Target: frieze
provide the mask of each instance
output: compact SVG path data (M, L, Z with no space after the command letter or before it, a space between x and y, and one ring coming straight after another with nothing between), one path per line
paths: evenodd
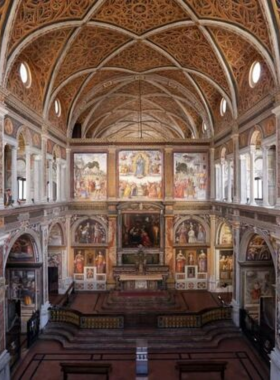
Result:
M69 205L69 210L71 211L75 211L79 210L81 211L88 210L86 211L93 210L107 210L107 205L106 203L102 203L94 204L91 202L92 203L84 204L73 204Z

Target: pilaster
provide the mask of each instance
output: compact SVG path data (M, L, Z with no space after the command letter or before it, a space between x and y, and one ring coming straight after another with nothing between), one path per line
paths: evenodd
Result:
M65 188L65 195L66 201L70 201L71 197L71 191L70 193L71 185L71 174L70 176L71 170L71 150L70 148L66 148L66 169Z
M241 190L240 181L240 174L239 155L239 134L237 133L231 136L233 141L233 145L234 161L233 160L234 166L233 164L234 174L233 193L233 203L235 203L239 204L240 202L240 188Z
M280 209L280 98L277 105L272 111L273 114L274 112L276 119L276 167L276 184L277 188L276 199L276 207Z
M216 263L215 240L216 224L216 216L214 215L210 215L210 250L208 260L209 269L208 273L209 273L208 287L209 291L216 291L216 275L215 271Z
M30 204L31 202L31 151L30 146L27 145L25 149L26 151L26 204Z
M213 201L215 200L215 162L214 164L215 158L215 148L212 146L210 149L210 200Z
M164 164L165 170L164 169L165 195L165 199L170 200L172 199L173 191L173 181L171 180L173 176L173 149L169 147L165 147L165 160Z
M5 117L8 113L8 111L3 103L0 103L0 209L4 209L4 194L5 190L4 187L4 145L3 141L4 135L4 119Z
M107 166L108 170L108 174L107 179L108 177L107 190L107 195L109 200L115 199L119 194L118 195L118 190L116 187L116 162L117 158L116 155L116 148L114 147L109 147L108 158L108 162Z
M233 242L233 246L234 268L233 288L232 301L233 312L232 316L234 324L239 327L240 323L240 319L239 314L241 303L241 274L239 262L239 258L240 236L240 224L238 221L234 221L232 226Z
M41 164L41 172L40 187L41 201L46 203L48 195L47 193L48 191L47 181L48 183L47 166L47 139L46 128L43 127L43 132L41 136L41 157L42 155Z
M256 147L252 146L250 148L250 205L256 206L255 197L254 185L255 177L255 148Z

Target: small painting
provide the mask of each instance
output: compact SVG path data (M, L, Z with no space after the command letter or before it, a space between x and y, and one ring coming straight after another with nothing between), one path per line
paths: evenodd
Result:
M146 248L152 248L160 246L160 214L127 214L122 214L122 248L136 248L140 245Z
M196 278L196 274L197 268L196 266L187 266L186 269L187 279L194 279Z
M30 306L34 307L36 302L35 298L36 294L35 271L33 270L10 270L10 295L11 299L20 299L21 303L25 306Z
M247 248L246 256L246 260L249 261L269 261L271 260L271 256L270 251L265 241L262 237L258 235L254 235L250 241Z
M84 270L85 280L89 281L93 281L94 277L94 267L85 267Z
M10 262L33 262L35 261L34 254L34 245L29 235L23 234L25 235L20 236L13 245L10 252L8 260Z
M162 190L162 171L163 165L162 152L159 150L124 150L119 152L119 197L126 199L160 199L163 197Z
M260 297L267 296L273 296L273 286L275 283L275 276L273 268L264 270L258 269L251 269L246 271L245 282L245 307L256 304L259 305Z
M91 201L105 200L107 196L107 153L74 153L74 198L78 200L93 200Z
M106 232L104 226L96 220L88 219L79 224L75 232L75 243L80 244L87 244L94 245L105 244L106 242Z
M185 220L176 227L175 234L175 243L178 245L197 244L206 243L206 233L204 228L201 223L193 219L188 219L190 220Z
M77 281L84 281L84 274L74 274L74 280Z
M188 201L197 200L207 200L208 170L208 153L180 153L174 153L174 198L178 200L190 200Z

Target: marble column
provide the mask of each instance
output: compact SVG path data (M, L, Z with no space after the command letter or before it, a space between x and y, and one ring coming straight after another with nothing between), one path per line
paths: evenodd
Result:
M67 188L66 179L66 166L64 163L61 167L61 201L66 201L66 186Z
M228 163L228 187L227 198L227 202L232 202L232 171L231 162L233 161L229 160L228 159L227 165Z
M233 166L234 174L233 179L234 177L233 188L233 203L239 204L240 202L240 195L241 189L240 182L241 178L240 174L239 155L239 136L238 134L234 134L233 136L232 134L233 146L234 157Z
M212 147L210 149L210 200L213 201L215 200L215 177L216 179L215 170L215 162L214 164L215 156L214 158L215 153L215 149L216 148Z
M241 155L240 158L240 191L240 201L242 204L246 204L247 202L247 164L246 157L245 155Z
M225 162L223 158L221 161L221 174L220 178L221 184L220 182L221 196L221 201L224 201L225 197L226 199L225 192L224 180L225 178Z
M121 265L120 258L117 258L117 215L115 207L117 207L114 205L109 205L108 229L108 251L106 257L106 262L107 284L107 288L110 289L114 288L115 284L115 281L113 275L113 266L117 265Z
M5 191L4 186L4 146L3 142L4 132L4 118L6 114L7 116L7 110L4 104L0 102L0 209L4 209L4 195Z
M208 256L208 273L209 277L208 282L208 290L213 292L216 291L216 255L215 246L216 226L216 216L214 215L210 215L210 248Z
M60 202L61 200L62 187L61 176L61 165L62 167L61 159L57 159L57 171L56 175L57 191L57 197L56 201Z
M270 370L271 368L270 377L271 380L278 380L280 377L280 238L279 233L273 236L274 245L274 249L276 254L275 266L276 264L276 284L275 288L276 308L276 313L275 318L276 322L275 337L275 346L270 355L271 363Z
M266 207L270 207L269 202L268 195L269 197L268 180L268 154L269 146L264 146L262 147L263 165L263 177L262 181L263 187L263 206Z
M220 164L216 164L215 166L216 174L215 179L216 177L215 186L216 192L215 196L216 195L215 199L218 201L221 200L221 186L220 188L221 182L221 178L220 180L221 174L221 166Z
M108 158L108 166L107 164L108 169L108 173L107 178L108 178L107 191L108 200L113 200L117 197L118 198L119 196L118 191L116 188L116 159L117 161L116 153L116 149L111 147L109 147ZM117 190L117 195L116 193Z
M173 149L168 147L166 148L165 149L165 158L164 162L165 164L164 179L165 195L165 199L167 200L171 200L173 195L173 181L171 180L173 177Z
M66 167L65 190L65 197L67 201L70 201L71 197L72 199L71 192L71 172L73 172L73 168L71 171L71 150L70 148L66 148Z
M12 185L12 198L14 201L15 203L18 199L18 191L17 172L17 146L12 146Z
M41 227L41 234L42 240L41 238L42 254L42 265L43 263L42 272L43 270L42 277L42 304L40 310L40 328L43 329L46 325L48 321L49 317L49 312L48 310L50 306L49 302L48 289L48 224L42 224Z
M37 154L34 158L34 201L37 203L41 202L40 201L40 177L41 157L38 155Z
M48 188L48 193L49 201L52 202L53 200L53 167L53 163L51 159L49 159L48 162L49 166L48 171L48 183L49 181Z
M254 187L255 181L255 147L251 146L250 151L250 205L256 206L257 205L255 201L255 191Z
M48 188L47 184L48 180L47 165L47 136L44 132L41 136L41 154L42 158L41 161L41 168L40 185L41 202L45 202L47 201L48 193Z
M234 269L233 288L232 301L232 305L233 309L232 314L233 321L238 328L240 324L240 318L239 316L240 312L240 308L242 296L241 291L242 291L241 282L241 272L239 262L239 258L240 236L240 225L239 221L234 221L232 226L233 242Z
M26 153L26 204L30 204L31 202L31 190L32 186L31 181L31 150L30 146L27 145L25 149Z
M274 113L276 118L276 161L277 159L276 166L276 190L277 188L276 197L276 208L280 208L280 98L280 94L278 94L278 99L275 101L278 103L276 107L272 110L272 113Z

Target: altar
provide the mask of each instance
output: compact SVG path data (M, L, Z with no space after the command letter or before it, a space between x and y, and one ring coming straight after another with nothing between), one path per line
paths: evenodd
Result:
M164 280L163 275L159 274L121 274L118 279L120 287L123 290L156 290L161 289L163 288Z

